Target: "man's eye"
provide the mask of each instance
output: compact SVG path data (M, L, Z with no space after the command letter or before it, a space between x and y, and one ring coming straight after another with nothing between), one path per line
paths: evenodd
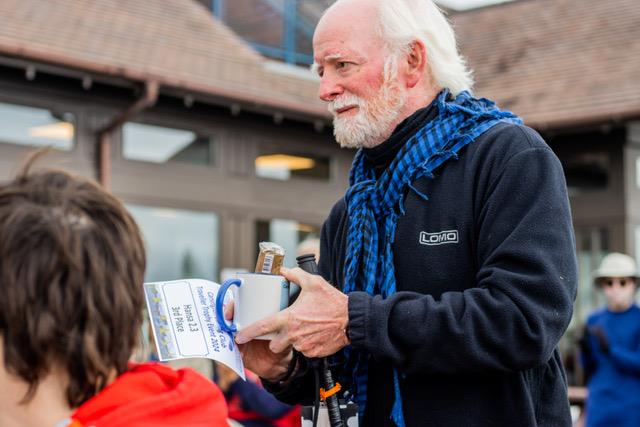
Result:
M352 64L349 62L340 61L336 63L337 68L340 69L344 69L348 67L348 66Z

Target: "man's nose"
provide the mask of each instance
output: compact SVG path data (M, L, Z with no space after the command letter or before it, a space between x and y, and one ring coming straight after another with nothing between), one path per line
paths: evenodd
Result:
M326 74L321 78L319 88L319 97L324 101L328 102L334 100L337 96L341 95L344 91L343 87L336 81L336 79L329 75Z

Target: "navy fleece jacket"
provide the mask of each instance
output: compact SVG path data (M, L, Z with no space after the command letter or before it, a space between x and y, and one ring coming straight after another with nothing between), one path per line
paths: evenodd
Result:
M349 335L353 346L367 350L371 355L364 426L393 426L389 417L393 399L392 368L400 371L404 415L407 426L537 426L554 427L571 425L566 392L566 379L556 346L570 321L576 289L576 266L574 238L564 176L558 159L535 131L522 125L498 124L461 151L459 160L450 160L437 170L435 179L422 178L413 185L430 199L426 202L410 191L406 197L406 214L399 218L393 250L398 292L386 299L361 292L349 293ZM347 222L345 200L338 201L322 229L320 273L336 287L343 288ZM386 168L406 139L434 112L427 106L402 123L387 142L367 152L368 159L377 170ZM269 386L278 397L287 401L309 401L313 389L308 374L285 384Z

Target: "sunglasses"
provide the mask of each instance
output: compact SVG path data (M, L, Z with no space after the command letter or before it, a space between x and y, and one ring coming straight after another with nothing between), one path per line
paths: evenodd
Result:
M634 284L636 280L629 278L605 278L600 280L600 286L607 287L612 287L615 282L619 283L621 287L625 287L628 284Z

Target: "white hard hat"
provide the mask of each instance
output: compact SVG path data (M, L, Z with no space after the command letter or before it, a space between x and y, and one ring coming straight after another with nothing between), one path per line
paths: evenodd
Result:
M598 269L593 273L594 281L597 281L602 278L609 277L630 277L639 278L637 266L635 260L631 257L625 254L619 253L611 253L603 258Z

